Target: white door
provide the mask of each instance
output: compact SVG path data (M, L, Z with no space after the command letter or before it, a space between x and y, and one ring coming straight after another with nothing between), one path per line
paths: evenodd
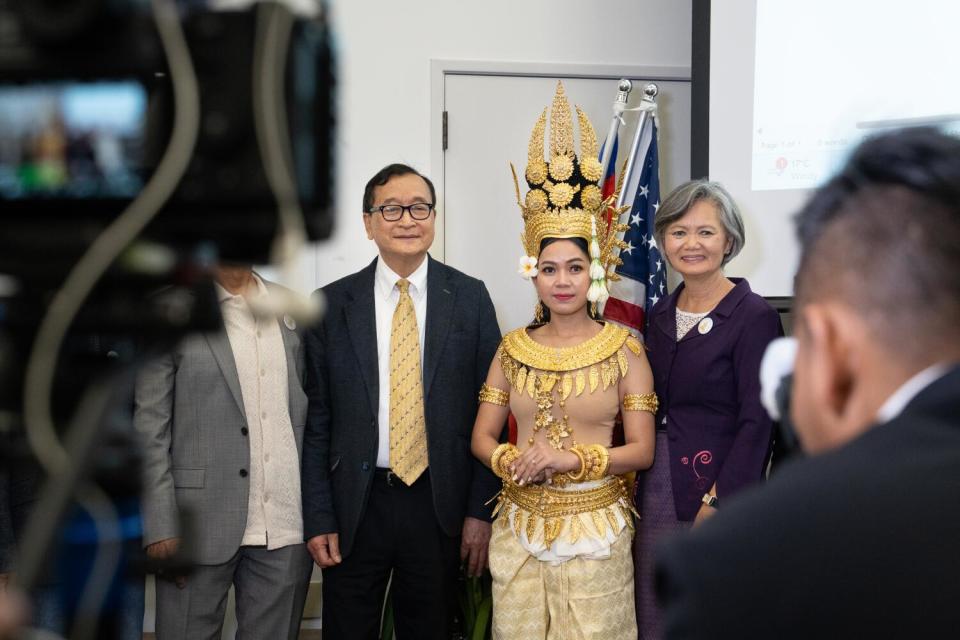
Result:
M443 155L442 179L443 253L445 263L484 281L493 299L502 332L530 323L536 298L532 284L516 275L517 264L522 252L520 238L522 223L508 163L515 164L523 199L527 189L523 179L530 133L543 108L551 104L557 80L562 80L570 103L579 105L591 119L601 145L611 121L613 103L617 94L617 80L608 78L555 78L514 75L447 74L443 78L443 106L447 116L447 147ZM659 86L661 177L662 193L689 178L690 120L690 83L686 81L655 81ZM639 115L630 112L625 115L627 126L620 131L620 167L625 158ZM629 106L637 106L642 96L642 86L651 80L630 78L634 83ZM577 130L577 149L579 154L579 134Z

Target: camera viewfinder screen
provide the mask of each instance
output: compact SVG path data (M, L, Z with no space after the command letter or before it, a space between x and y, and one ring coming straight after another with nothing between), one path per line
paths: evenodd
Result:
M67 82L0 86L0 200L18 200L34 198L133 198L143 186L142 164L147 101L147 94L143 86L137 81L104 81L100 82Z

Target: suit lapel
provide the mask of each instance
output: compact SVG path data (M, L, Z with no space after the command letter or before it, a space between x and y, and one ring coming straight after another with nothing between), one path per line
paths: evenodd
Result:
M283 319L277 319L284 346L288 376L288 409L292 418L298 414L293 405L298 396L291 391L302 387L302 372L300 368L303 359L298 356L298 350L302 347L295 329L291 329L286 326L288 316L283 316Z
M371 409L375 416L378 412L379 402L379 376L376 325L376 313L374 295L374 279L376 264L376 259L368 267L358 273L356 280L349 293L351 300L343 309L350 339L360 366L361 376L366 387Z
M677 300L680 292L684 286L682 282L669 297L667 302L652 319L652 325L670 339L671 343L676 342L676 324L675 317Z
M449 271L447 267L428 256L429 264L427 278L427 297L423 383L425 400L429 395L431 386L434 379L453 319L456 295L455 285L449 277Z
M242 415L246 415L241 390L239 378L233 353L225 328L219 331L204 334L227 385Z
M286 357L288 377L288 389L302 387L303 373L301 369L302 358L298 357L298 351L302 348L299 336L296 332L296 325L290 316L285 314L277 319ZM262 280L269 291L275 291L278 286L264 278L258 272L257 276ZM294 394L290 393L290 413L291 417L295 415L293 405Z
M749 286L743 278L731 278L735 285L705 318L711 319L710 329L705 333L701 333L699 324L689 330L679 342L686 342L707 336L714 330L723 325L750 290Z

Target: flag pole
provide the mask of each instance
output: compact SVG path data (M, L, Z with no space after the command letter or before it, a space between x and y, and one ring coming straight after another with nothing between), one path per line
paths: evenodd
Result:
M618 84L618 93L613 106L613 114L607 136L604 145L600 161L602 169L601 176L606 176L611 159L613 146L612 142L616 136L620 125L624 123L621 114L625 109L629 99L629 95L632 89L632 82L628 79L621 79Z
M658 86L653 83L649 83L643 87L644 96L639 107L640 115L624 173L623 182L624 187L620 191L617 203L618 208L624 206L628 190L627 185L631 184L631 177L637 162L637 154L643 133L651 115L656 109L656 97L659 91Z

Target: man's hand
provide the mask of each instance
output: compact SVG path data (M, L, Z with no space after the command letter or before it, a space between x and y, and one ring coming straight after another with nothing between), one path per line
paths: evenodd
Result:
M145 551L148 557L155 560L166 560L171 558L177 553L181 541L180 538L169 538L151 544L146 547ZM163 569L157 572L157 578L172 580L180 590L186 586L186 576L178 574L173 575Z
M0 639L15 638L22 637L17 633L29 618L29 613L27 601L17 590L12 588L0 590Z
M463 524L460 555L461 561L465 562L468 576L481 576L488 563L488 550L492 527L490 523L476 518L466 517Z
M339 537L337 533L316 535L307 541L307 548L314 561L321 569L331 567L341 563L342 559L339 548Z
M168 538L148 545L145 550L148 557L155 560L165 560L170 558L175 555L179 548L180 538Z

